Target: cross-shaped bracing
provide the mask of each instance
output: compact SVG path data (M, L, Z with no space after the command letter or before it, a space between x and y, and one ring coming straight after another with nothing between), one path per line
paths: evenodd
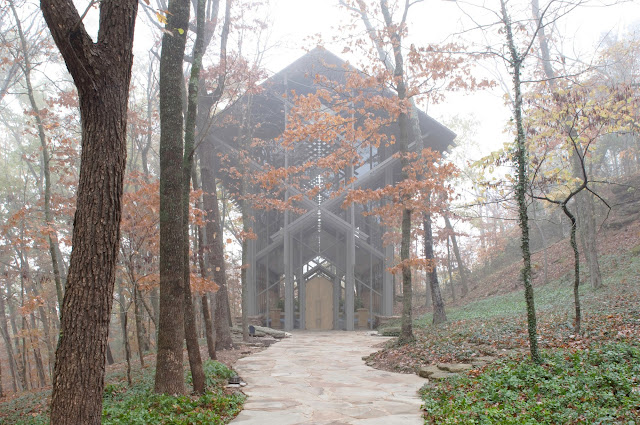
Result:
M345 168L327 177L319 168L304 172L308 180L301 182L300 188L286 181L279 182L278 193L285 201L295 196L294 206L297 210L288 209L283 212L269 211L253 211L253 227L259 238L249 242L249 267L247 277L254 306L258 290L256 273L262 273L266 265L266 277L261 275L261 285L267 282L266 292L275 285L280 298L280 287L284 282L285 302L285 326L293 327L294 322L294 286L297 285L297 301L305 300L303 265L315 258L324 258L344 274L340 279L343 289L337 289L334 275L334 296L338 291L344 295L346 329L353 326L354 293L360 288L368 288L370 308L374 297L382 298L383 306L379 312L390 315L392 308L392 279L387 269L393 258L393 247L382 245L383 224L380 219L367 215L384 201L344 206L345 193L353 188L376 189L396 182L400 174L400 160L394 156L394 145L377 148L360 146L357 151L363 155L363 164ZM346 82L345 71L358 72L338 57L322 49L316 49L261 84L263 91L251 95L222 114L228 117L242 117L242 123L251 122L251 137L265 142L259 148L251 148L252 159L242 155L236 141L241 133L236 125L224 125L208 135L207 143L214 144L219 152L229 153L233 164L246 174L260 174L270 165L276 168L311 164L320 157L325 157L334 147L333 143L324 143L311 137L290 151L279 144L295 106L289 94L294 91L299 95L311 94ZM429 147L443 152L456 135L421 111L418 115L421 137L412 145L414 149ZM334 192L332 197L328 188L311 198L302 194L311 187L321 187L330 180L336 188L345 183L340 193ZM228 188L239 188L239 177L220 174ZM390 139L399 136L395 125L388 125L379 131ZM330 106L323 103L324 112L332 113ZM382 96L394 94L383 90ZM382 289L376 286L382 278ZM328 82L325 88L319 81ZM351 176L355 177L353 182L348 181ZM258 311L252 306L253 315ZM369 112L380 115L385 112Z
M251 251L249 257L250 270L249 271L251 308L252 314L258 313L257 298L268 289L259 292L256 286L255 265L266 256L269 268L268 255L275 256L283 260L282 278L278 280L285 283L285 328L292 329L296 322L293 317L294 277L295 271L304 261L299 252L295 265L291 250L291 235L302 232L312 232L316 230L322 235L326 235L326 229L333 229L343 245L341 258L334 252L332 263L344 271L344 281L345 287L341 290L334 285L334 292L344 290L346 307L343 319L347 330L353 329L354 317L353 309L355 288L369 288L370 308L376 305L385 305L382 311L370 311L370 315L381 312L387 314L391 314L391 290L375 290L371 281L365 282L365 275L372 279L371 271L374 259L382 269L386 268L391 260L388 250L385 252L369 243L370 235L355 227L354 207L350 205L343 217L328 209L327 205L336 204L335 200L326 199L321 202L314 201L305 196L299 196L298 206L307 211L289 222L285 220L284 226L274 234L270 235L266 246L257 252ZM350 187L359 187L381 176L393 175L393 169L399 162L395 157L356 178ZM210 137L222 151L229 153L232 158L238 159L240 155L237 149L218 137ZM264 166L252 159L242 159L251 172L259 173L264 171ZM283 181L279 187L291 196L303 195L299 189ZM365 262L364 257L369 257L369 271L358 270ZM386 272L383 285L390 286L391 280ZM383 291L386 301L372 301L380 296ZM297 296L304 299L304 291L300 291ZM267 288L272 288L276 284L268 282ZM267 223L268 228L273 223ZM390 171L383 171L386 167Z
M348 231L352 227L346 220L329 210L340 201L344 201L344 197L328 199L319 204L305 196L299 189L284 181L279 184L282 189L288 190L292 196L300 195L300 206L308 210L288 225L291 233L313 224L320 212L322 220L344 231ZM353 182L353 187L360 187L366 184L369 180L384 174L384 169L391 168L399 164L399 160L392 157ZM380 258L384 258L384 253L367 242L369 235L356 228L355 235L360 246ZM266 253L275 249L283 243L283 237L284 230L283 228L271 236L271 242L255 255L258 259L263 257ZM225 151L236 156L240 155L237 149L217 137L211 136L217 145ZM251 159L244 159L253 172L264 172L264 166Z

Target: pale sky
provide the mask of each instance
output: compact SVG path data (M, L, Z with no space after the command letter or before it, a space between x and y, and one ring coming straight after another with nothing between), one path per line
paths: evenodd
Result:
M344 10L339 8L337 0L270 0L268 16L262 16L271 22L269 43L273 47L266 53L264 66L270 74L278 71L304 54L304 48L314 48L309 38L317 34L321 34L327 48L344 59L354 61L353 57L342 54L342 46L328 43L334 36L339 34L339 28L347 16ZM592 50L605 31L611 30L616 35L635 23L640 23L640 2L633 1L610 7L602 7L601 1L591 1L589 6L572 11L565 19L557 24L558 32L565 34L564 49L577 55ZM504 92L500 87L494 90L474 93L469 95L451 94L443 104L429 105L428 113L441 121L456 114L463 116L473 114L480 123L477 136L483 155L502 146L511 137L503 131L510 114L504 100ZM471 7L465 1L427 0L411 8L409 16L410 41L417 45L444 41L453 32L460 31L465 25L469 28L469 20L465 18L460 8L474 13L474 19L487 21L478 10ZM150 31L158 31L141 21L148 19L140 9L140 17L136 31L136 47L137 57L145 57L150 41ZM511 0L525 14L529 9L530 0ZM96 16L90 14L85 20L88 29L97 27ZM472 42L481 42L480 34L469 33ZM79 10L83 10L87 0L76 0Z
M272 0L273 41L279 40L281 45L275 49L269 57L267 66L270 71L277 71L303 54L302 46L311 47L304 39L319 32L327 41L336 33L345 12L337 6L337 0ZM481 124L477 136L485 154L499 147L511 137L502 131L511 114L504 104L504 91L498 89L476 93L466 96L451 93L443 104L429 106L428 113L436 118L441 119L458 114L463 116L473 114ZM579 52L590 51L597 43L604 32L612 28L615 35L634 23L640 22L640 2L629 2L613 7L599 7L602 3L593 1L591 5L574 11L558 24L558 30L566 34L565 48ZM415 43L431 43L443 41L454 31L459 31L463 26L464 17L455 1L427 0L410 10L409 21L410 36ZM341 53L342 47L327 44L326 47L345 59L351 59ZM525 10L529 10L529 0L516 0ZM467 7L462 1L459 5L467 10L475 10Z

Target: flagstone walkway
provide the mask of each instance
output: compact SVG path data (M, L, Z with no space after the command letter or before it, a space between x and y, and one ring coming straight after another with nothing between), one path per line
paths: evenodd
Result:
M361 358L377 350L374 346L388 339L360 332L331 331L327 332L295 332L292 336L260 352L238 360L234 368L248 385L243 390L248 397L244 409L231 424L237 425L349 424L358 425L404 425L423 424L420 407L421 403L417 390L427 381L415 375L398 374L374 369L365 365Z

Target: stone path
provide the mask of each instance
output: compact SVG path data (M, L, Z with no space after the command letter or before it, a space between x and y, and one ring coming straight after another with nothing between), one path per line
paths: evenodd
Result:
M263 351L238 360L234 368L248 385L242 389L248 396L244 409L231 424L237 425L349 424L360 425L404 425L423 424L420 399L416 391L427 381L415 375L399 374L377 370L365 365L361 358L377 350L374 346L388 339L361 332L330 331L326 332L295 332L292 337L284 340Z

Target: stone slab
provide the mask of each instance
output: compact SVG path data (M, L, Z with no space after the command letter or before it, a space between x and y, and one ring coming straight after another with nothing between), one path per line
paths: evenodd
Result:
M412 374L399 374L376 370L364 364L362 357L374 352L381 339L366 332L325 331L321 332L297 331L292 336L260 352L239 360L235 366L236 370L248 384L243 390L248 396L245 408L232 423L245 425L330 424L386 425L423 424L421 402L417 392L424 383L424 379Z

